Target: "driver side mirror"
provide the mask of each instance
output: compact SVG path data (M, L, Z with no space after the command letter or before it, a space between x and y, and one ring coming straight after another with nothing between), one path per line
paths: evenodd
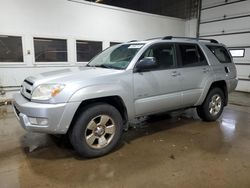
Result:
M146 57L142 59L137 63L136 68L136 72L148 71L157 67L157 65L155 57Z

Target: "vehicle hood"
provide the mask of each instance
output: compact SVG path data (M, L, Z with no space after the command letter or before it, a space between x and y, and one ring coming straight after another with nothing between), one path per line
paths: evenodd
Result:
M120 70L103 68L95 67L72 67L43 73L33 76L26 78L23 84L27 91L27 84L32 87L30 92L32 97L33 90L42 84L64 84L65 86L63 90L56 96L47 101L37 101L35 102L52 103L63 103L69 101L71 97L75 93L80 90L84 88L91 88L96 87L100 88L100 92L102 88L106 88L110 86L116 86L120 87L121 84L126 83L123 78L127 79L126 74L127 74L125 70ZM23 92L24 96L26 94L28 98L31 97L27 94Z
M74 67L70 68L67 68L43 73L27 78L27 80L29 80L35 84L33 85L47 84L52 83L71 84L76 84L80 82L93 81L97 79L104 79L107 77L111 77L122 72L124 72L124 70L119 70L103 68L91 67Z

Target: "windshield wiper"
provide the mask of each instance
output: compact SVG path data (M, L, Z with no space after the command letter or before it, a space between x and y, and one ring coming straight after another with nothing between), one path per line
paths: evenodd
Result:
M121 69L123 68L113 66L108 64L102 64L98 65L86 65L89 67L97 67L106 68L117 69Z
M97 66L87 64L86 67L95 67Z
M99 64L101 65L95 65L94 67L109 68L113 68L108 65L104 64Z
M90 67L97 67L106 68L110 68L110 67L103 64L99 65L89 65L89 64L85 66Z

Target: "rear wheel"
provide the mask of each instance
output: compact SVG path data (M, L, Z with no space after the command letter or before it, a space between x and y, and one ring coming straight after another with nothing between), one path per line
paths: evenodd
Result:
M225 102L225 97L223 91L219 88L212 88L209 92L205 100L201 106L197 107L197 112L200 118L204 120L205 121L214 121L219 118L223 110Z
M110 105L106 104L102 104L98 103L99 104L94 104L88 107L80 114L74 126L71 131L70 136L70 140L72 144L75 149L81 156L88 157L96 157L104 155L111 151L119 142L122 134L123 128L123 123L122 118L118 110L114 107Z

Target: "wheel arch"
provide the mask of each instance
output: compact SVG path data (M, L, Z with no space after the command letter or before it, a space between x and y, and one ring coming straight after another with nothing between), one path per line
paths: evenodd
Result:
M202 104L206 98L206 97L213 87L214 88L220 88L222 91L224 95L225 99L225 104L223 105L227 106L228 102L228 93L227 84L225 80L218 80L213 82L212 82L206 91L202 96L202 99L200 100L200 104Z
M128 127L128 118L127 109L123 100L120 96L115 95L113 96L108 96L96 98L89 99L82 101L77 109L71 122L68 130L68 133L70 129L72 129L77 118L81 113L83 111L89 107L90 105L103 103L108 104L115 107L120 113L122 117L125 131Z
M226 81L222 80L218 81L216 81L212 83L210 87L208 92L213 88L215 88L216 87L221 89L224 95L225 99L225 104L223 105L227 106L228 102L228 91Z

